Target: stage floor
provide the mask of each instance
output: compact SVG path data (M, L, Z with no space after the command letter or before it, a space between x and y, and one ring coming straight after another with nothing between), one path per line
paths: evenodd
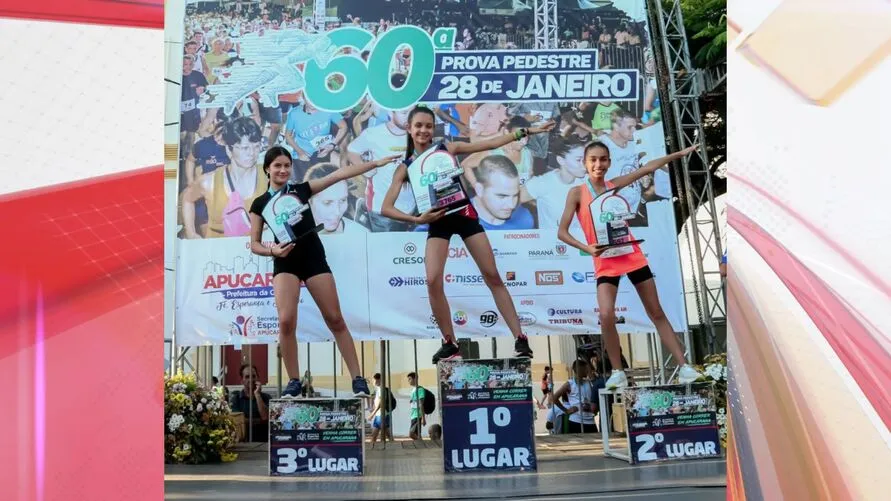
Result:
M388 444L384 450L379 442L374 450L366 448L366 475L362 477L326 478L285 478L268 476L267 445L240 446L238 461L226 464L193 466L165 465L165 499L172 500L365 500L479 499L533 499L547 497L550 501L591 499L716 501L726 499L726 460L704 460L665 464L648 464L635 466L602 455L601 442L589 435L537 436L538 473L517 474L443 474L442 449L428 440L417 443L407 439Z

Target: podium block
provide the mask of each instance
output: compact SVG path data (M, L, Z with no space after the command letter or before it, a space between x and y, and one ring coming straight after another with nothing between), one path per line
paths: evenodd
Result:
M515 471L520 472L537 470L535 443L531 372L531 361L527 358L443 361L438 364L440 410L443 430L444 472Z
M601 413L601 426L605 455L624 460L632 464L722 457L717 417L714 383L695 383L687 385L669 385L626 388L619 393L600 389L600 409L608 408L607 397L613 394L624 407L626 442L627 449L619 450L609 440L609 428L605 414Z
M332 398L312 398L308 399L271 399L269 406L269 475L274 476L361 476L364 472L364 401L359 398L336 399Z

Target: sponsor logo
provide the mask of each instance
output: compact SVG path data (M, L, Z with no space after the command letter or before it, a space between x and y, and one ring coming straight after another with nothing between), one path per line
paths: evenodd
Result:
M409 242L404 245L404 252L408 257L395 257L392 259L393 264L402 265L423 264L426 258L422 255L415 255L418 250L417 246L413 243ZM455 259L468 258L469 254L466 248L462 247L450 247L448 253L448 258Z
M493 311L489 310L480 315L480 324L484 327L488 328L494 326L497 322L499 317L497 313Z
M588 272L574 272L570 275L574 281L578 283L592 283L596 282L595 274L592 270Z
M392 261L395 265L403 265L424 264L424 256L409 256L407 257L394 257Z
M563 259L567 258L568 247L564 244L560 243L555 245L553 248L543 249L534 249L528 251L528 257L535 259L544 259L548 258L555 259Z
M617 316L616 320L616 324L625 324L626 322L626 320L624 316ZM601 323L599 319L599 317L597 322L599 326Z
M534 249L528 251L528 258L544 258L555 257L555 250L551 249Z
M389 280L389 285L392 287L413 286L426 285L426 277L391 277Z
M524 311L520 311L518 314L519 321L522 326L528 326L536 324L537 320L536 316L529 312Z
M561 316L574 315L578 315L582 314L582 309L562 309L548 308L548 316Z
M563 275L562 271L536 271L535 274L536 285L563 285Z
M448 257L453 259L456 258L466 258L469 256L468 252L466 248L462 247L454 248L456 247L449 247Z
M468 320L467 314L463 311L458 310L453 315L453 320L456 325L461 326L465 325Z
M434 315L431 314L429 318L429 324L425 327L429 330L438 330L439 326Z
M525 299L521 299L520 303L521 305L530 306L535 304L534 301L534 299L530 298L523 298Z
M582 318L549 318L548 323L552 325L583 325Z
M493 249L493 253L496 258L498 257L507 256L516 256L518 253L515 251L502 251L498 249Z
M505 285L508 287L524 287L528 285L526 281L516 281L516 272L512 271L505 272Z
M446 283L469 284L480 284L484 282L482 275L472 275L450 274L446 274L444 278Z
M502 233L504 239L536 239L541 238L537 232L531 232L527 233Z

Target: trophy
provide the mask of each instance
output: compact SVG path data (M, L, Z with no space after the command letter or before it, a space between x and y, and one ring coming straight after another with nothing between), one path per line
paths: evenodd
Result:
M594 246L596 250L606 249L601 255L602 258L615 257L632 253L633 249L632 245L642 243L643 239L634 239L630 232L627 221L634 218L635 214L631 212L629 203L613 189L605 192L593 200L589 207L594 225L598 245Z
M303 204L294 193L285 193L287 185L270 199L263 211L263 218L274 234L280 244L291 244L309 233L321 231L324 225L319 223L313 227L304 222L304 213L310 208L308 204Z
M409 176L419 212L423 213L431 209L444 209L448 215L467 206L471 202L461 182L462 169L455 158L447 151L442 149L425 152L409 166Z

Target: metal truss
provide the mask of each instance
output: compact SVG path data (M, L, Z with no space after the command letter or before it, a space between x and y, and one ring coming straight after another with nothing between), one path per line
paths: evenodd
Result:
M534 5L534 23L535 45L535 49L557 48L558 44L557 0L535 0Z
M718 350L715 323L726 321L725 305L718 266L723 252L708 156L706 151L699 99L704 92L717 90L726 80L726 71L703 73L695 69L692 64L684 26L680 0L648 0L652 34L661 76L660 82L663 107L670 103L670 120L666 120L667 137L677 152L700 141L700 147L694 154L682 159L682 170L674 178L683 187L677 191L688 217L686 234L693 272L693 284L699 321L706 334L708 350L713 353ZM716 285L709 285L708 278L713 278ZM699 161L690 161L697 154Z

